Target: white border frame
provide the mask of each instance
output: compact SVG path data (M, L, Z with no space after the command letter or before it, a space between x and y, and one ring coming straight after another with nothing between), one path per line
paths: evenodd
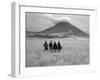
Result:
M11 70L12 74L12 76L16 77L27 76L44 75L50 75L59 74L74 73L95 72L96 68L96 53L94 53L94 42L95 26L94 28L96 19L95 15L96 9L92 8L88 9L89 8L74 8L70 7L66 8L56 7L51 7L35 6L30 6L33 4L26 4L12 3L12 53L11 58L12 56L12 63L11 61L12 65L10 66L12 66ZM63 66L49 67L41 67L25 68L25 12L38 12L36 11L40 12L51 13L59 13L64 14L62 13L71 14L75 14L79 13L81 15L90 15L90 35L91 33L90 38L90 65L78 65L70 66L72 65L67 66Z

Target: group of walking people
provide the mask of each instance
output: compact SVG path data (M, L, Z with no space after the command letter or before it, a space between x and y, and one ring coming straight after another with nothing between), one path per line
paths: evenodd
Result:
M59 40L56 44L56 41L52 42L51 40L48 44L47 41L45 41L44 44L44 49L45 51L49 50L52 51L61 51L62 47L60 42Z

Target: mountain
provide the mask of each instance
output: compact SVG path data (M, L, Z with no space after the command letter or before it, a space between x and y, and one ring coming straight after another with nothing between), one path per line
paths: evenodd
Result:
M60 37L64 38L62 37L68 37L73 35L76 36L85 37L89 37L89 34L79 29L75 26L68 22L67 22L61 21L63 22L59 22L53 26L45 30L38 32L35 33L33 32L34 33L30 32L27 31L28 36L33 37L40 37L53 38L57 37L62 38Z
M68 32L72 32L74 34L72 35L81 36L88 37L89 35L89 34L79 29L70 23L68 22L63 22L65 21L61 22L60 22L53 26L45 30L38 32L41 33L57 33Z

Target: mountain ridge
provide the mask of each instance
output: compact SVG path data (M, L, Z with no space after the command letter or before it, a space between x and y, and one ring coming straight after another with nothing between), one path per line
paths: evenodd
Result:
M72 31L74 35L79 36L89 36L89 34L79 29L70 23L68 22L63 22L65 21L61 22L60 22L49 28L45 30L38 32L41 33L56 33L67 32Z
M85 37L89 37L89 34L85 32L80 29L79 29L75 26L68 22L61 21L63 22L59 22L53 26L47 29L43 30L39 32L32 32L34 33L30 32L26 32L33 35L32 36L38 37L36 36L41 37L51 37L49 38L58 37L67 37L71 35L80 36Z

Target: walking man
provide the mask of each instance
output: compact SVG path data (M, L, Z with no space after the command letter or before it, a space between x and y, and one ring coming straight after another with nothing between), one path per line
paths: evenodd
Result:
M62 48L60 41L58 41L57 45L59 52Z
M44 46L44 50L48 50L48 45L47 41L45 41Z
M53 44L51 40L49 44L49 48L52 52L53 46Z
M53 50L56 51L57 49L57 45L55 41L54 40Z

